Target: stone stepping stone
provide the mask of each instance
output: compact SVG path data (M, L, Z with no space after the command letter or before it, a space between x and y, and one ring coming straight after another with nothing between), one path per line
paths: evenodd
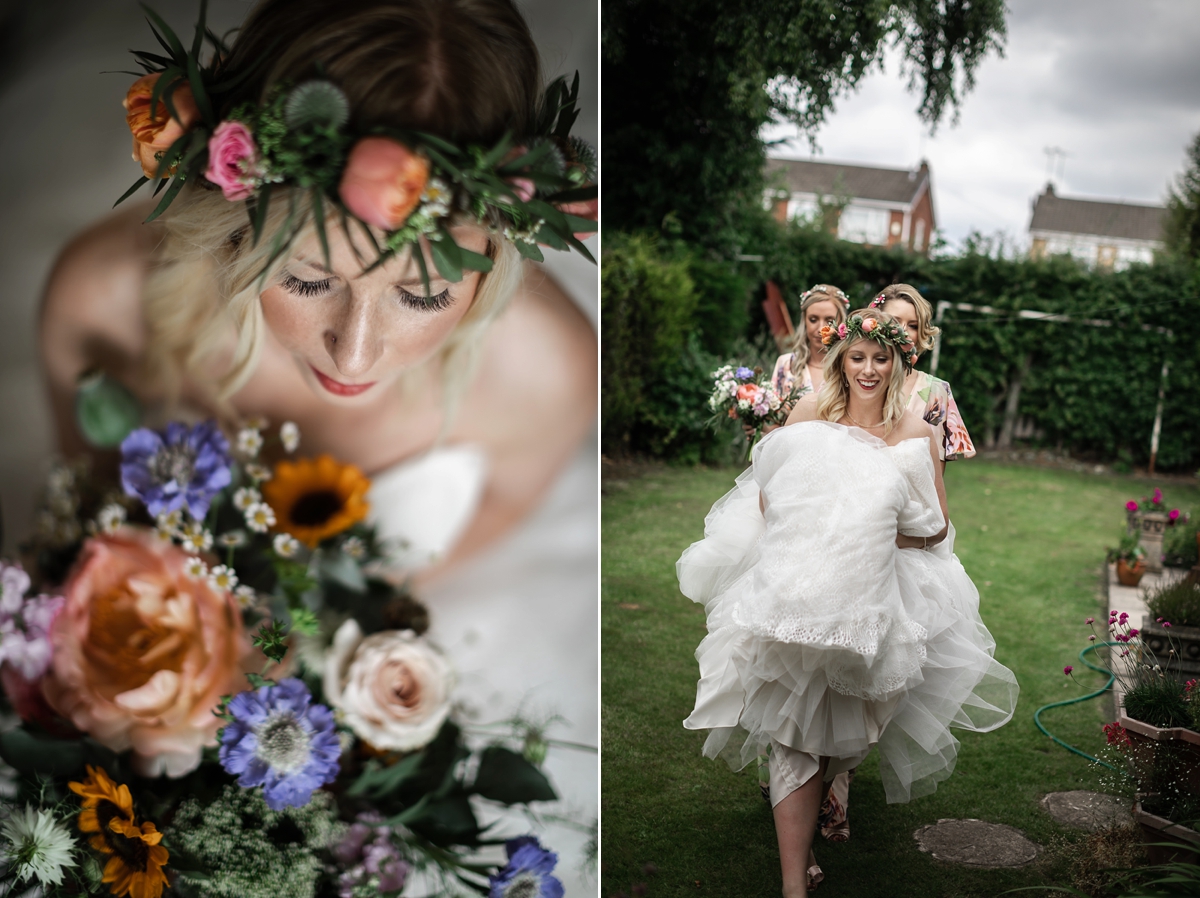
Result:
M921 827L913 834L920 850L942 861L983 868L1019 867L1034 862L1038 853L1038 847L1015 828L1006 825L989 823L974 819L941 819L937 823Z
M1118 796L1095 792L1080 790L1050 793L1041 800L1041 807L1061 824L1093 832L1112 826L1132 823L1131 811L1128 802Z

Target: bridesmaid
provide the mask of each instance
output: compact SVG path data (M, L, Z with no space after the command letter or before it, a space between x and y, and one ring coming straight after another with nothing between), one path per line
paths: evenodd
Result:
M798 396L817 392L823 381L822 370L827 348L821 341L820 330L824 325L834 326L845 322L849 301L845 293L832 285L818 284L801 295L801 325L795 332L793 351L779 356L773 369L772 384L781 396L788 396L796 385L800 386Z
M908 398L907 408L916 412L937 429L939 437L938 452L943 462L974 457L976 451L955 402L948 382L914 368L906 377L904 390ZM934 325L931 305L913 286L905 284L893 284L884 289L870 304L895 318L910 334L918 356L931 349L940 329ZM851 770L835 777L822 805L819 818L821 834L830 841L845 841L849 839L848 809L848 793L855 771Z

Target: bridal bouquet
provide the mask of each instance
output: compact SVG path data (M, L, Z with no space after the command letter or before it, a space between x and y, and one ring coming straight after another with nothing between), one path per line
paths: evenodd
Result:
M531 837L498 839L477 821L480 803L523 804L557 797L540 768L547 742L535 728L515 722L487 745L470 747L453 717L454 674L446 658L424 637L429 615L418 601L382 576L388 549L365 522L369 482L358 469L328 456L296 458L301 435L293 423L273 429L259 419L227 437L213 421L132 429L120 441L119 488L108 489L81 464L58 467L50 477L36 531L19 564L0 563L0 685L19 723L0 733L0 755L16 772L0 808L1 881L14 889L38 886L47 895L360 897L426 893L561 898L553 854Z
M756 437L761 434L763 426L769 424L780 425L785 422L790 410L784 403L789 397L781 398L761 368L751 369L747 367L726 365L713 372L713 390L709 400L709 406L715 414L714 422L724 417L739 420L742 424L754 428Z

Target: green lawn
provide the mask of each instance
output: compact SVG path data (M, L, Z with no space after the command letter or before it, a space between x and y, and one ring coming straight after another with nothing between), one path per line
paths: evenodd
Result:
M826 875L820 896L919 896L923 898L993 896L1008 888L1062 882L1062 861L1045 860L1019 870L980 870L942 864L919 852L911 833L918 827L950 816L1010 824L1041 845L1067 834L1037 804L1046 792L1101 787L1094 767L1038 733L1031 718L1037 706L1081 694L1100 677L1087 671L1072 684L1061 672L1086 643L1085 616L1099 616L1103 549L1120 534L1124 500L1150 492L1146 481L973 460L949 465L946 478L951 517L958 531L956 552L981 592L981 614L998 642L997 659L1015 671L1022 689L1017 712L1010 724L991 734L963 734L956 773L933 794L906 805L886 805L874 755L861 767L850 796L851 841L837 846L818 840L817 853ZM706 734L684 730L680 723L692 708L697 672L693 651L706 632L703 609L678 593L673 565L684 548L703 534L703 519L712 503L732 485L734 470L657 467L607 482L602 503L602 895L608 898L648 879L642 871L647 862L658 868L648 882L648 898L696 895L765 898L781 894L772 818L750 769L737 773L699 754ZM1043 719L1058 737L1094 754L1103 744L1101 725L1111 712L1108 698L1047 712ZM1193 486L1167 486L1170 502L1200 511L1200 492Z

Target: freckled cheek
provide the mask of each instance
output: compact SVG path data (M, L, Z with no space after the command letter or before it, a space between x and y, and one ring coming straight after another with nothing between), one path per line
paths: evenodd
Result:
M308 353L321 346L323 334L329 324L323 320L321 307L309 298L293 297L280 287L272 287L261 293L261 305L265 324L281 345L290 352Z

